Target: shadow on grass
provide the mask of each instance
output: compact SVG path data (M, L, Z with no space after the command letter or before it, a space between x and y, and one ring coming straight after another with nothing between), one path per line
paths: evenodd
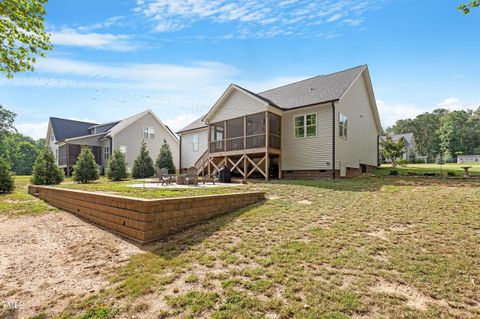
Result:
M395 186L399 187L406 186L413 186L418 187L425 186L454 187L480 187L480 178L471 178L467 179L458 177L459 178L443 177L424 177L390 176L376 176L374 177L362 177L331 180L282 180L270 181L274 184L285 185L291 185L317 188L322 189L328 189L336 191L359 192L372 192L377 191L387 186Z
M193 247L201 243L229 224L235 221L239 217L245 213L264 204L266 201L264 201L251 205L245 207L235 211L206 220L198 224L190 226L178 231L178 232L162 239L142 245L136 244L140 249L148 252L153 253L168 260L176 257L187 251Z

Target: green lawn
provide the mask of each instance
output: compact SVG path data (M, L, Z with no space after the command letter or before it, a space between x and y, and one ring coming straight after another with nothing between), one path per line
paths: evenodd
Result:
M85 184L77 184L68 179L63 183L56 187L92 191L105 192L117 195L144 198L161 198L187 196L208 195L228 193L238 192L246 189L240 185L236 186L202 188L176 188L160 189L131 187L130 184L142 184L142 180L130 180L118 182L111 182L103 177L101 179L93 183Z
M439 164L431 163L429 164L407 164L403 166L398 165L395 169L389 164L385 164L381 166L381 168L376 170L375 174L378 176L388 175L391 170L397 170L400 175L409 175L409 171L417 175L422 175L425 173L435 173L442 174L447 177L448 172L454 173L457 177L462 177L465 171L460 167L465 166L472 166L469 171L471 176L480 176L480 163L464 163L460 164L454 163L449 163L442 165L442 168Z
M51 211L55 211L56 209L46 204L42 201L31 196L27 192L27 186L30 182L30 176L14 176L15 184L15 189L13 193L9 194L0 194L0 215L26 215L39 214Z
M269 183L255 183L242 186L242 190L265 190L269 199L264 203L214 219L159 242L142 247L144 252L133 256L126 265L114 269L108 283L99 293L70 301L70 306L61 313L49 313L48 305L38 311L41 318L198 318L480 318L480 213L480 179L398 178L371 177L355 179L315 181L280 181ZM17 191L13 194L0 196L1 212L13 214L54 210L24 193L28 177L16 177ZM130 195L136 192L126 188L125 182L114 184L102 180L97 184L61 186L106 191ZM166 195L147 190L149 197Z
M149 318L478 318L480 314L480 214L480 180L438 179L364 178L338 181L288 181L249 185L249 189L266 188L269 199L265 203L218 218L192 228L167 240L145 247L145 252L134 256L126 266L120 267L110 279L111 283L105 290L89 299L73 302L63 315L66 319L89 311L118 312L124 317Z

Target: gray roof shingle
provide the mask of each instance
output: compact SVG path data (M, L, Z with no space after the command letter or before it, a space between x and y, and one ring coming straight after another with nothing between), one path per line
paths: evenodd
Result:
M291 109L299 107L333 101L340 99L353 82L364 69L366 65L360 66L328 75L315 77L265 91L257 94L267 99L283 109Z
M207 124L203 121L204 115L193 122L189 124L183 128L179 131L176 133L180 133L193 130L202 128L207 127Z
M240 88L273 106L285 110L333 101L339 100L350 86L353 82L366 67L366 64L356 67L327 75L318 76L279 87L258 93L254 93L242 87L235 85ZM179 133L205 127L207 126L201 117L188 125L178 132Z
M58 118L54 117L50 117L50 121L56 141L62 141L68 138L76 137L78 136L89 135L89 127L97 124L98 123L85 122L73 120Z

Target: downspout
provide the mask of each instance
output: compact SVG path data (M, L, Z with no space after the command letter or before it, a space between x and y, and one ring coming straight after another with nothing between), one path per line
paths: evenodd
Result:
M336 126L336 119L335 102L332 102L332 167L333 165L332 173L332 177L334 181L336 178L336 172L335 174L336 166L336 136L335 132Z
M182 171L182 161L181 163L182 155L182 137L183 136L179 135L179 173L183 172Z
M380 167L380 140L380 135L377 135L377 167Z

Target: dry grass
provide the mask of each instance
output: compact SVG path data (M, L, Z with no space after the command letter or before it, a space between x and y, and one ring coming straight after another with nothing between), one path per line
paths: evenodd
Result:
M61 318L70 318L102 307L118 310L118 318L267 318L478 318L480 314L480 214L480 181L365 178L339 181L304 181L249 185L246 189L266 189L270 199L263 204L220 217L152 245L143 247L146 252L134 256L111 277L111 283L101 292L91 298L72 305L62 313Z

